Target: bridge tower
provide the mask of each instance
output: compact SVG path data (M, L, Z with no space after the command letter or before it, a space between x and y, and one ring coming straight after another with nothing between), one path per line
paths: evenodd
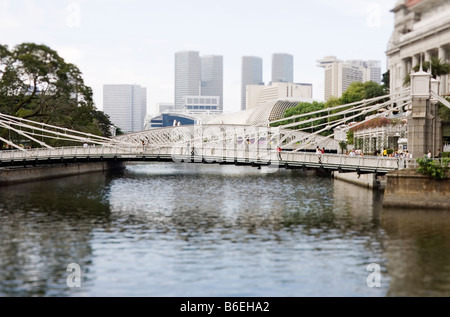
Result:
M439 93L439 81L432 78L431 73L423 71L421 67L419 71L411 74L411 112L407 119L408 121L407 126L408 132L407 136L408 140L408 151L412 154L413 158L423 158L426 153L430 150L433 158L437 154L437 150L442 148L442 137L441 120L438 114L438 101L431 97L431 91Z

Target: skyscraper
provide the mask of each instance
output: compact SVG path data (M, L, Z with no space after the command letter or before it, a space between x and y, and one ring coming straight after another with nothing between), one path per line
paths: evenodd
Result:
M223 57L221 56L212 55L201 57L199 56L199 52L193 51L184 51L175 53L175 100L174 104L176 109L182 109L184 105L185 96L210 96L219 97L219 109L217 110L223 111Z
M201 75L200 60L199 53L195 51L184 51L175 53L175 98L174 102L176 108L180 109L183 105L183 97L187 95L200 95L201 83Z
M285 53L274 53L272 56L272 82L284 82L293 83L293 56L289 54Z
M216 96L220 97L219 102L219 106L218 110L223 111L223 56L210 55L201 57L201 96Z
M241 90L241 110L246 110L246 86L255 84L262 85L263 83L262 77L263 73L263 67L262 58L253 56L242 56L242 67Z
M132 85L125 84L121 85L103 85L103 111L108 114L112 123L124 132L129 132L142 131L144 127L144 122L147 110L146 88L138 85Z
M344 61L336 59L334 56L328 56L318 61L318 66L324 68L325 75L324 82L324 99L327 100L332 96L340 98L350 85L352 82L360 82L373 81L379 84L381 83L381 70L379 61L370 61L356 60Z

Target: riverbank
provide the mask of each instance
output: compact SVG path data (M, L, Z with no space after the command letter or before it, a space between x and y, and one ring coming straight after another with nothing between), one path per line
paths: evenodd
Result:
M94 162L92 163L72 163L54 164L31 167L30 166L24 167L6 167L0 168L0 186L10 185L12 184L56 178L103 171L118 169L123 169L125 168L122 162Z
M443 209L450 210L450 178L440 179L435 179L431 177L417 173L415 169L406 169L388 173L387 176L386 188L383 201L383 207L390 208L414 208L437 209Z

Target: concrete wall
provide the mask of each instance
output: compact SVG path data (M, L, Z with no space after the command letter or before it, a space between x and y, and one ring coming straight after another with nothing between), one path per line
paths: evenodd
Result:
M8 185L16 183L20 183L39 180L75 175L94 172L97 172L115 169L123 169L124 167L123 162L98 162L94 163L79 163L55 164L32 167L10 167L0 168L0 185Z
M333 178L348 182L357 185L368 188L376 188L379 186L375 178L375 174L372 173L368 174L362 174L358 176L358 174L356 173L345 173L333 172Z
M437 180L431 177L419 174L414 170L401 170L386 174L387 177L385 193L384 194L383 207L411 208L436 209L445 209L450 210L450 177L442 180Z

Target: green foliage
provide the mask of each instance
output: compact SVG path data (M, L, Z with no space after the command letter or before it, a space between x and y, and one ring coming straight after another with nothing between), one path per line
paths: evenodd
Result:
M441 156L442 154L442 158L450 158L450 152L442 152Z
M290 108L286 109L284 116L285 118L297 115L299 115L325 109L325 104L314 101L314 102L310 103L304 102L299 103L297 106ZM303 117L287 120L279 122L273 124L273 126L285 125L290 123L299 122L314 118L319 118L322 116L322 112L318 114L308 115ZM310 133L317 130L313 127L326 122L326 119L318 119L317 121L304 124L300 124L294 128L298 129L307 128L311 127Z
M447 177L447 173L449 169L448 164L449 166L450 160L446 158L439 161L433 160L431 160L427 158L421 159L420 158L415 161L419 164L419 167L417 168L417 172L421 174L430 176L436 179L443 179Z
M341 105L355 102L376 97L383 96L387 94L385 87L374 82L369 81L364 83L359 82L355 82L350 85L341 98L333 97L329 98L326 103L315 102L309 103L300 103L295 107L287 109L283 117L286 118L297 115L305 114L316 111L324 110ZM279 126L299 122L299 124L293 128L298 129L304 129L308 132L316 132L325 128L327 122L332 122L345 117L342 115L331 116L327 118L321 118L326 115L332 115L351 108L353 106L349 106L340 109L324 111L319 113L298 118L280 121L272 124L272 126ZM309 120L309 119L318 118L313 122L301 124L301 121ZM325 136L332 134L332 131L323 131L319 133ZM350 144L353 144L353 136L347 138ZM364 117L353 119L356 121L360 119L363 121ZM370 115L370 113L364 115Z
M357 102L365 99L369 99L386 95L388 94L388 90L383 86L371 81L363 83L359 82L354 82L350 84L346 91L343 93L341 98L332 97L327 101L326 106L331 107ZM329 118L329 121L332 121L343 118L342 114L337 116ZM349 109L353 106L349 106L335 111L331 111L331 113L334 113ZM362 116L360 117L356 117L353 121L361 121L365 118ZM381 103L385 100L380 100ZM370 115L370 113L364 115Z
M94 107L92 89L84 84L81 71L75 65L65 62L63 58L59 56L57 52L46 46L32 43L22 43L9 50L7 46L0 45L0 112L36 121L98 135L110 136L109 127L111 123L108 116ZM0 135L11 137L11 133L4 129L0 131ZM53 141L52 145L66 145L61 142Z
M348 144L354 144L354 134L353 130L349 130L347 133L347 140Z
M340 150L341 148L341 152L344 152L344 150L347 150L347 142L345 141L340 141L339 144Z
M387 70L382 76L382 81L383 85L382 85L386 93L389 93L390 89L390 70Z
M361 82L353 82L342 95L340 99L340 104L346 104L355 102L380 96L386 95L388 93L383 86L376 83L372 81L368 81L363 83Z

